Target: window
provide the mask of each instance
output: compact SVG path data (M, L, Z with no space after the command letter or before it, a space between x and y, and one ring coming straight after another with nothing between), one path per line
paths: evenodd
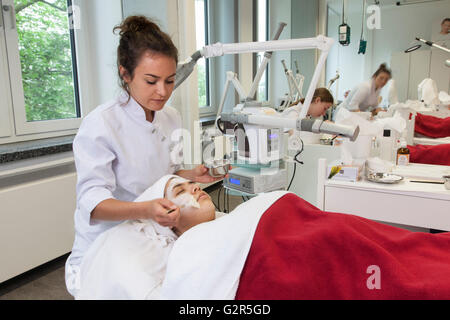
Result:
M14 115L12 124L16 136L56 131L75 129L79 126L81 114L79 101L74 29L77 27L73 16L77 11L71 0L0 0L2 6L0 22L0 65L6 62L7 68L0 67L1 77L10 83L0 83L0 90L9 90L11 99L8 104L4 99L0 104L0 114Z
M208 39L208 11L207 0L195 0L195 10L196 32L196 47L199 49L209 44ZM201 59L197 62L198 80L198 85L199 105L201 113L210 112L210 110L206 110L210 105L209 75L209 62L205 59Z
M257 0L257 41L259 42L268 40L268 0ZM264 101L268 101L268 69L267 67L264 73L259 84L257 94L257 100ZM264 57L264 52L257 52L257 68L260 65Z

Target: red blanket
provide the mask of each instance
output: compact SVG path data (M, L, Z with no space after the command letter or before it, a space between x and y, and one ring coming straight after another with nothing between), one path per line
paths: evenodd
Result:
M323 212L293 194L288 194L277 201L264 213L257 228L247 260L242 273L236 299L272 299L276 300L287 299L450 299L450 233L433 234L413 232L386 225L352 215Z
M424 115L419 113L417 113L415 120L415 132L416 132L425 136L433 138L442 138L450 136L450 117L444 118L440 118L428 115Z
M436 165L445 165L450 166L450 144L442 144L440 145L425 145L407 146L410 150L410 162L415 163L429 164Z

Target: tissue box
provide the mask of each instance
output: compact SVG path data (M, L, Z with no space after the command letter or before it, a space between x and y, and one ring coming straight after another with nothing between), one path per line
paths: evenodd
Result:
M342 167L341 165L341 170L331 178L331 180L335 180L348 181L353 182L361 180L361 175L363 171L363 165L343 165ZM327 177L328 177L330 173L333 166L334 165L329 165L327 169Z

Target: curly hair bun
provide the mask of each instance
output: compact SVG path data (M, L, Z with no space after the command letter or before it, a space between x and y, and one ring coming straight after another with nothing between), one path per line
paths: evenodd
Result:
M161 30L158 25L150 20L144 16L129 16L119 25L114 28L114 32L119 31L119 35L122 36L127 33L133 33L133 34L141 32L161 33Z

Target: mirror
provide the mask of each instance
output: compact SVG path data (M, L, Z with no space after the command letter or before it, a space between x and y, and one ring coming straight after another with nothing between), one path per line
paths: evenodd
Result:
M450 69L445 66L445 61L449 58L449 54L444 51L426 45L420 44L416 37L435 42L450 49L450 34L441 33L441 24L445 18L449 18L450 6L450 0L439 0L417 1L404 0L400 1L389 0L379 1L366 0L366 13L363 17L363 0L327 0L327 30L328 36L334 38L337 43L331 51L327 61L326 82L336 76L336 71L339 71L340 78L331 89L339 101L343 100L345 92L352 89L361 82L368 81L381 63L386 63L391 69L397 92L399 102L418 99L418 85L424 78L431 78L436 81L439 91L449 92L450 86ZM343 1L345 1L345 14L344 21L351 27L350 44L345 46L339 44L338 28L342 23ZM387 107L389 103L387 96L389 82L382 90L383 99L381 106ZM367 46L365 54L358 54L361 39L367 41ZM379 8L379 27L373 22L377 14L372 10L367 10L370 6Z

